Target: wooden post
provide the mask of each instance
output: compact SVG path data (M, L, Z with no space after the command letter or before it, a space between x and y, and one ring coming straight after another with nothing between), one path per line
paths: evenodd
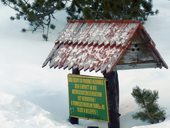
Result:
M79 122L78 118L72 117L70 115L69 120L69 122L72 124L78 124ZM80 74L80 70L79 72L78 68L74 68L76 69L72 69L72 74L76 74L79 75Z
M120 124L119 117L120 116L119 111L119 87L118 76L117 71L114 71L110 73L103 73L103 74L106 79L107 96L108 97L107 101L108 99L108 104L109 118L110 120L108 124L108 128L120 128Z

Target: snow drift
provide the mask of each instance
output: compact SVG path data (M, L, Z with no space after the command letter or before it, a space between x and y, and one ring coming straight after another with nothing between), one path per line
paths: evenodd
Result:
M36 106L29 102L18 98L11 95L7 94L3 92L0 92L0 127L3 128L69 128L73 127L66 124L68 123L64 122L60 122L60 123L53 120L49 112L46 111L37 106Z
M69 128L73 127L80 128L87 128L88 125L96 126L100 126L100 128L107 128L107 124L101 122L97 122L85 120L80 120L80 125L76 126L70 125L67 120L69 115L68 112L68 94L66 76L72 71L54 70L48 68L42 69L41 67L43 62L52 48L54 44L53 44L59 31L63 28L66 22L63 12L57 18L57 22L56 31L52 34L51 41L47 42L42 41L39 33L32 34L28 33L24 34L20 32L21 28L29 26L20 21L12 22L10 21L9 17L15 13L12 10L0 4L0 81L0 127L3 128ZM170 128L170 104L169 99L170 95L169 90L170 89L169 82L170 70L148 69L146 70L141 70L119 71L120 93L121 128ZM137 85L143 88L154 90L158 90L160 98L159 101L160 106L165 107L168 118L163 122L158 124L150 125L144 122L137 120L133 120L131 115L136 112L138 108L131 95L132 88ZM150 17L146 23L145 27L156 44L159 51L167 63L170 64L170 43L168 43L170 40L169 32L170 34L170 1L166 0L154 0L154 7L161 11L158 15ZM101 76L102 74L91 73L87 72L86 75L94 75ZM145 126L138 126L140 125L147 125Z

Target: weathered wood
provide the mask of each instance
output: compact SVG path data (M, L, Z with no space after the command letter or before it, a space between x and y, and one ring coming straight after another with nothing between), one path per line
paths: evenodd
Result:
M79 119L74 117L69 116L71 117L69 117L69 122L72 124L79 124ZM73 69L75 68L72 69L72 74L78 74L79 76L80 72L78 68Z
M120 116L119 111L119 87L118 76L117 71L112 71L114 72L107 73L103 73L103 74L106 79L107 96L108 100L108 104L109 118L108 128L120 128L120 124L119 117Z
M54 57L54 53L58 50L57 49L59 46L59 44L55 44L55 45L49 54L47 58L44 63L43 62L42 68L46 66L47 65L50 60L51 62L53 55Z
M155 62L156 63L149 62L147 63L140 63L132 64L132 63L121 65L115 65L117 66L113 69L116 70L124 70L137 69L143 69L146 68L144 69L148 68L152 68L156 67L154 68L160 67L161 68L161 66L160 66Z
M130 69L134 67L137 69L144 68L156 68L154 67L163 68L161 67L169 68L157 50L153 41L140 22L128 21L106 21L108 20L98 21L94 20L94 21L79 21L69 21L65 28L58 37L56 44L54 48L49 55L43 65L43 67L50 63L50 68L66 68L71 69L75 66L82 70L86 71L87 70L91 71L95 70L96 72L100 70L102 72L106 71L108 73L114 70L119 70ZM118 64L119 68L116 67Z

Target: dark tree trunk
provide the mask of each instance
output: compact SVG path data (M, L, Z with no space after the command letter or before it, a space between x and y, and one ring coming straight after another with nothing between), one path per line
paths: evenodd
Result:
M72 124L78 124L79 122L78 118L72 117L70 115L69 120L69 122ZM74 69L72 69L72 74L76 74L79 75L80 74L80 70L79 72L78 68Z
M109 118L110 120L108 124L108 128L120 128L120 124L119 117L120 116L119 111L119 87L118 76L117 71L113 71L115 72L107 73L103 73L103 74L106 79L107 96L108 100L108 104Z

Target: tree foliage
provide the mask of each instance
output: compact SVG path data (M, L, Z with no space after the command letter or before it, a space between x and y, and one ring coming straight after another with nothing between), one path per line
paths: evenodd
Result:
M42 35L45 40L49 39L48 38L49 29L55 29L55 25L53 24L52 23L52 19L55 19L55 17L54 15L56 11L61 10L65 8L65 4L67 3L67 0L63 1L64 0L33 0L35 1L29 0L1 0L4 5L8 6L16 11L16 15L9 18L12 20L20 20L21 18L29 22L30 26L32 26L32 32L37 31L35 30L40 29L43 31L43 35ZM28 31L27 29L22 29L23 32Z
M152 6L152 0L119 0L121 1L115 0L1 0L1 1L4 5L8 6L16 11L16 15L15 16L11 16L10 20L18 20L23 19L29 22L30 26L32 26L32 32L36 31L37 29L41 29L43 32L43 37L46 41L48 38L48 34L50 29L55 29L55 25L51 23L54 18L55 20L55 13L58 11L65 9L68 15L67 19L122 19L131 19L143 21L147 20L148 16L156 14L159 10L153 11ZM23 32L29 31L26 29L22 29Z
M136 119L141 119L143 121L148 121L150 123L157 123L161 121L165 120L165 115L166 115L165 111L160 108L157 102L158 98L159 98L158 93L158 91L154 91L143 89L144 90L140 89L138 86L133 89L132 95L135 99L135 100L140 107L141 109L142 110L133 115L133 118Z
M68 16L69 19L111 19L128 19L139 20L143 22L146 21L149 15L153 15L158 13L158 10L154 11L153 12L152 5L152 0L119 0L121 1L115 0L72 0L71 6L67 8Z

